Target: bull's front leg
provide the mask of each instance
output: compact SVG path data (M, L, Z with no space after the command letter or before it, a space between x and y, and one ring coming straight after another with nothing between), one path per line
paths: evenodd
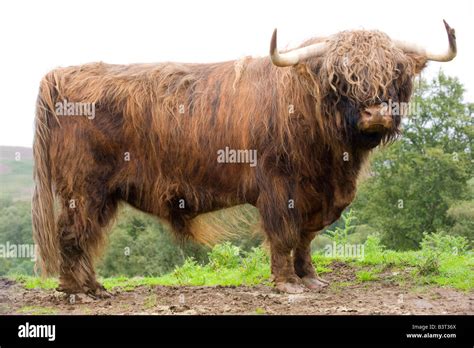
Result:
M319 291L327 287L329 283L325 280L321 279L317 274L312 262L311 253L311 242L314 238L318 232L310 231L303 231L299 243L297 247L294 251L294 268L297 276L300 277L305 286L309 289Z
M305 286L309 289L319 291L328 286L329 283L325 280L319 277L313 265L311 255L311 243L317 233L325 227L325 215L324 210L314 215L303 227L298 244L294 252L294 266L297 276L300 277Z
M277 289L283 292L290 293L300 293L305 290L301 279L296 275L293 260L293 253L298 245L299 239L299 232L301 229L301 220L298 214L298 210L287 204L290 199L291 184L282 177L271 177L265 182L269 185L265 190L261 192L257 201L257 207L261 215L263 228L270 246L271 256L271 270L274 282Z
M282 246L279 242L270 242L271 254L271 270L273 279L275 286L279 291L292 294L297 293L303 293L304 288L301 280L295 273L293 262L292 250L286 246Z

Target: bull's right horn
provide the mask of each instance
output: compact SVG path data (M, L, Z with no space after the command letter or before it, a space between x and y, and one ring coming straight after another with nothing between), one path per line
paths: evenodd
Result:
M283 53L278 53L277 42L277 29L275 29L272 36L270 50L270 57L273 64L279 67L283 67L292 66L297 64L305 58L314 57L320 56L324 54L326 50L326 43L318 43L314 44L304 47L296 49Z

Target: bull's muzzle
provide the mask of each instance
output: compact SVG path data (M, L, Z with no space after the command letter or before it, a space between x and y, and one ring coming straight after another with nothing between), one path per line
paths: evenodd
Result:
M357 124L358 128L361 132L370 133L386 132L392 129L393 124L393 120L391 112L387 106L381 105L377 105L368 107L360 111L360 117Z

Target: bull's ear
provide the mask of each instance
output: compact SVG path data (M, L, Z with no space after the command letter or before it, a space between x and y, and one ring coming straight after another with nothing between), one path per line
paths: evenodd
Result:
M412 60L415 74L419 74L427 65L427 61L426 57L415 53L406 53L407 56Z

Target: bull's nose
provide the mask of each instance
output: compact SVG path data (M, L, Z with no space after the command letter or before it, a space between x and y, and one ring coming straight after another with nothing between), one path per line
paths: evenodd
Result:
M366 110L363 110L361 113L362 118L367 119L372 119L374 114L375 114L375 113L370 112Z
M373 106L365 108L363 112L365 117L370 119L371 118L381 117L385 116L389 116L389 114L385 107L383 106Z
M383 123L383 116L378 112L371 112L364 110L361 114L362 122L365 122L370 124L379 123Z
M358 126L361 131L372 132L376 132L391 128L392 124L392 118L390 113L381 105L367 107L360 111L360 119L358 123Z

